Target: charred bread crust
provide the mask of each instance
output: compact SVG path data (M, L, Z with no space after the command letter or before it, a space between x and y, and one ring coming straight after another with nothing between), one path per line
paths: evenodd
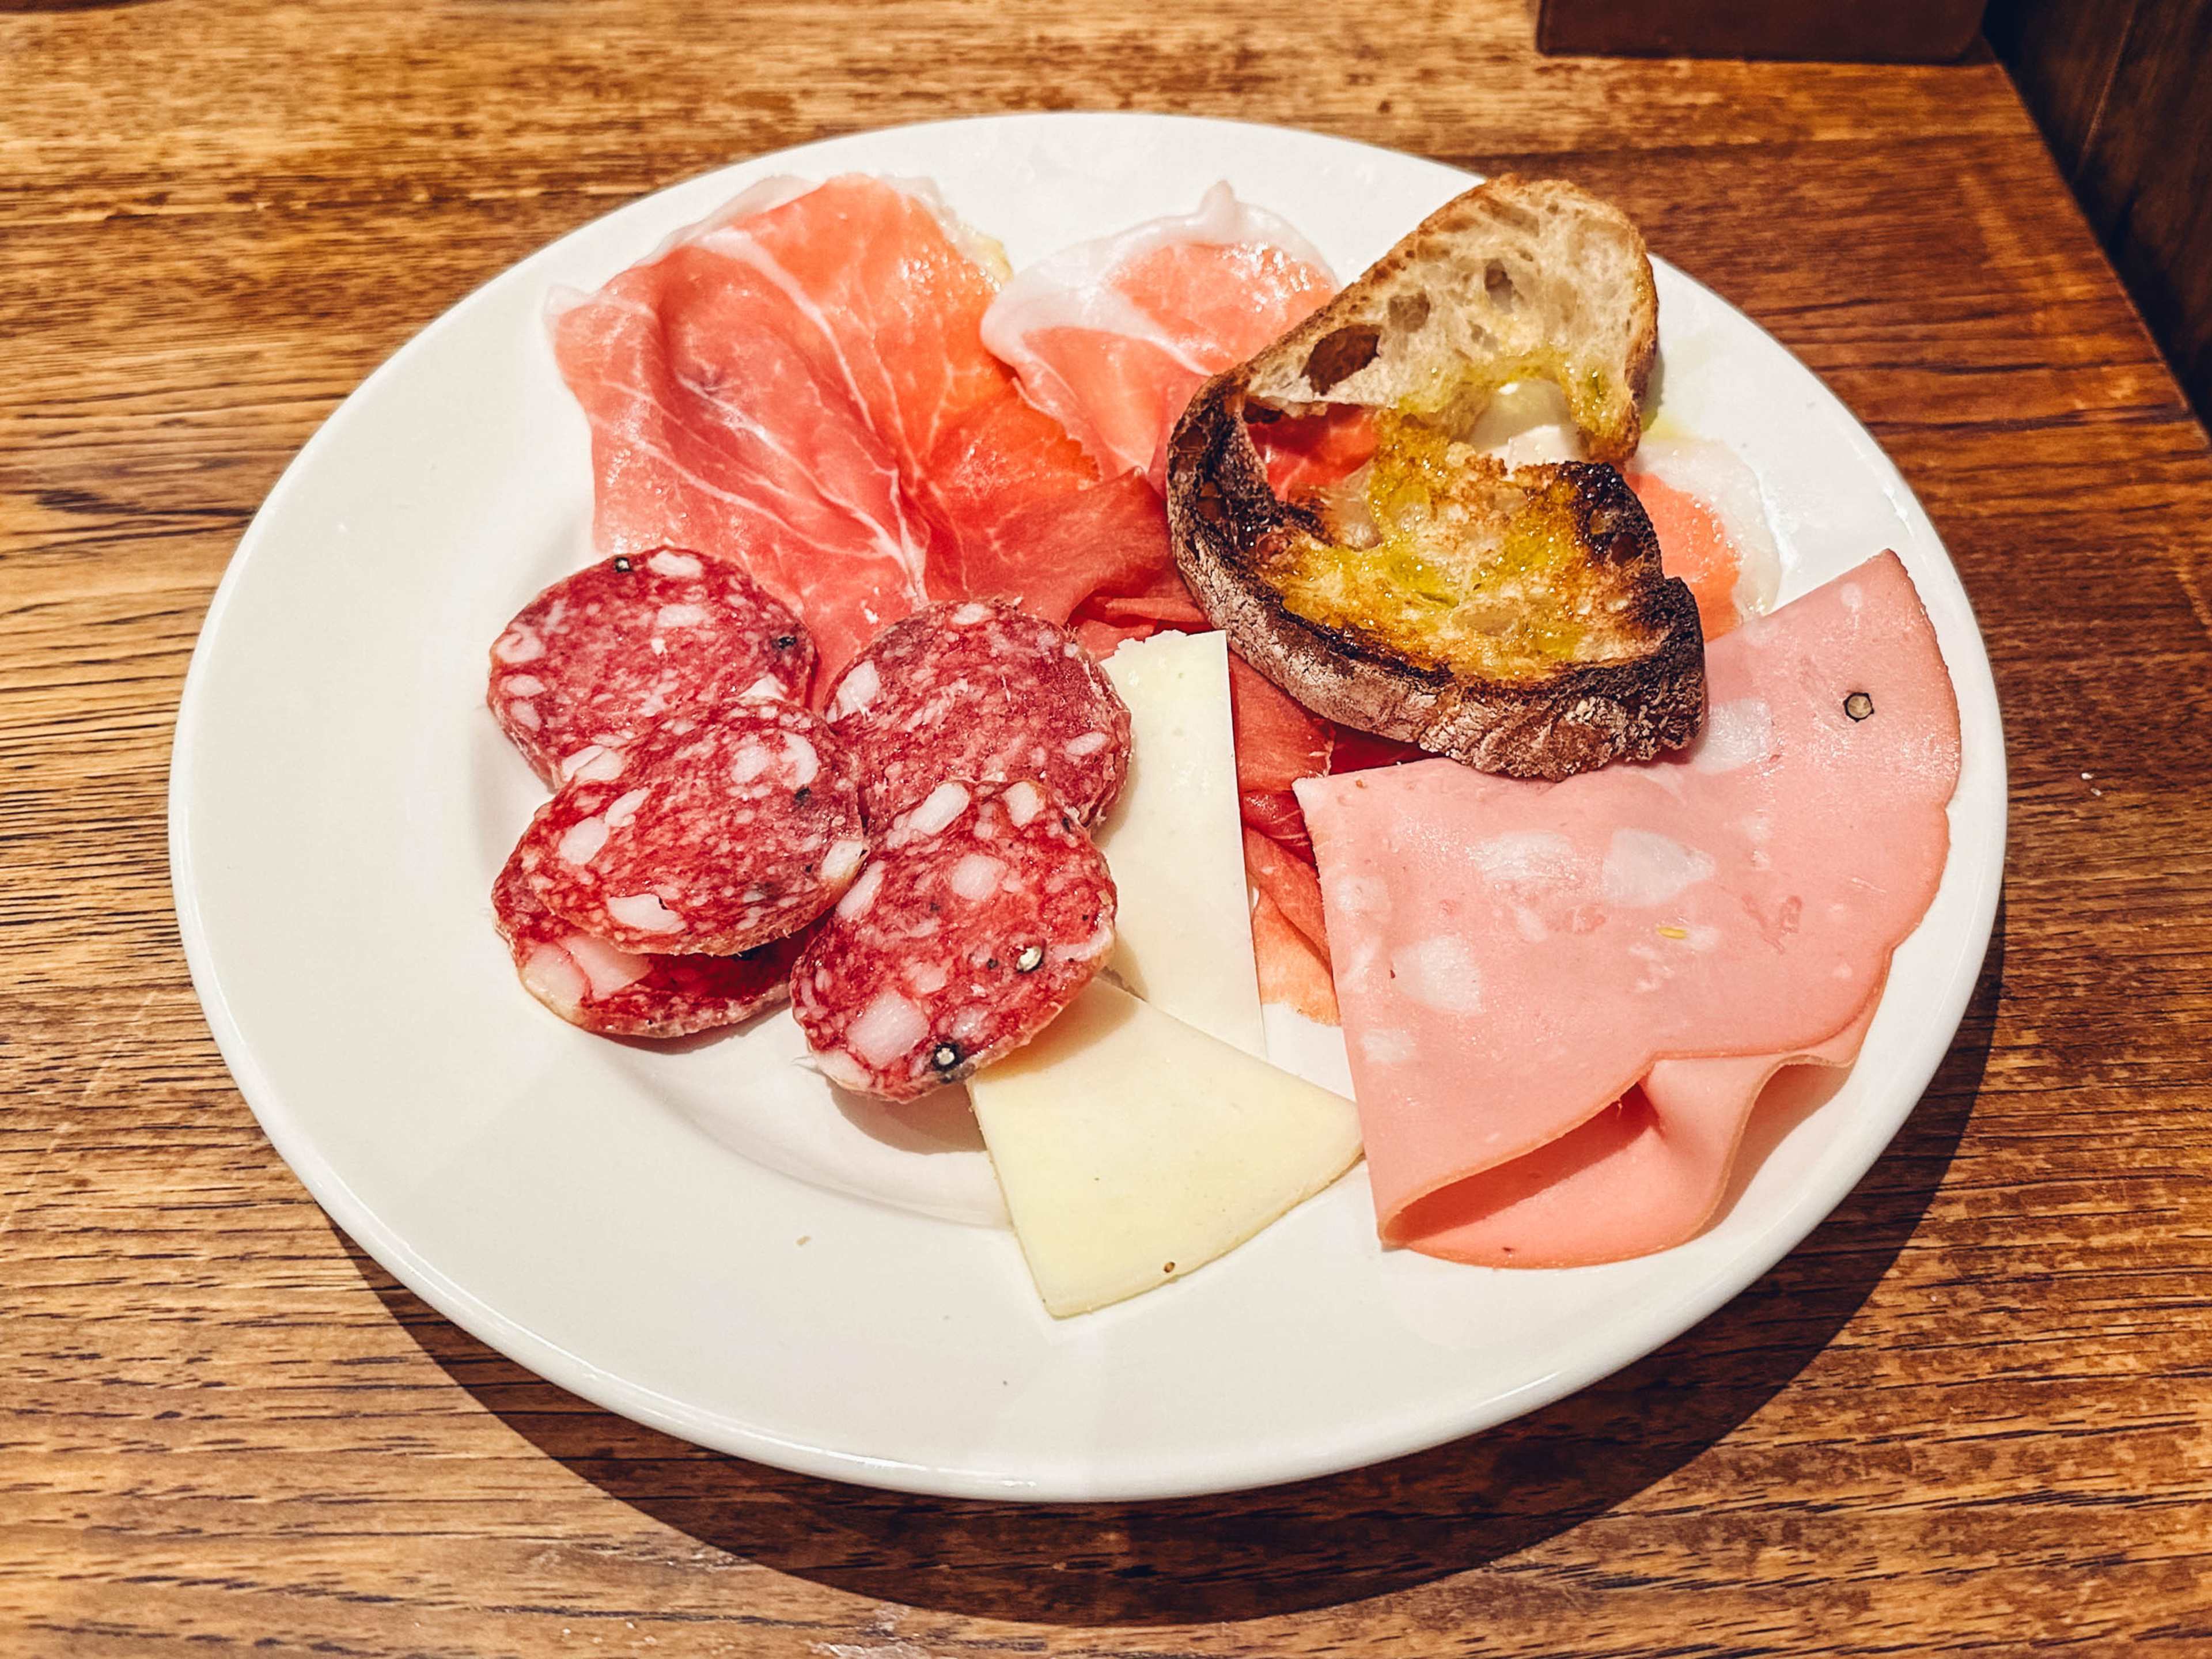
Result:
M1249 662L1307 708L1331 719L1508 776L1555 780L1619 759L1643 760L1690 742L1702 722L1705 702L1703 637L1694 599L1683 581L1662 575L1657 539L1636 496L1610 465L1564 464L1591 562L1609 565L1634 586L1635 620L1659 638L1653 650L1629 660L1566 665L1540 682L1502 682L1414 663L1367 629L1328 628L1293 614L1260 572L1261 555L1273 539L1323 530L1313 513L1277 498L1244 422L1241 369L1211 379L1193 398L1170 439L1167 505L1178 566L1202 609Z

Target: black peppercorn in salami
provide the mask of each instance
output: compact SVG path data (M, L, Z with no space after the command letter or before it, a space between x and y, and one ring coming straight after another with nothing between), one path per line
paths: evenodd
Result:
M1105 863L1082 829L1033 781L1004 784L944 783L889 826L871 863L811 937L792 969L792 1008L825 1077L851 1089L897 1101L960 1079L1036 1036L1086 984L1113 948L1115 891Z
M824 724L805 710L783 703L740 702L690 721L664 726L620 751L608 750L564 783L525 831L514 855L520 875L538 902L584 933L635 953L733 955L793 933L835 902L857 875L868 854L853 757Z
M695 551L665 548L602 561L550 586L515 617L491 649L488 702L504 731L545 782L554 787L604 751L623 748L671 716L696 716L734 701L767 698L804 703L815 665L814 648L799 620L738 566Z
M738 956L637 954L581 933L554 915L535 899L516 860L509 859L491 890L495 922L513 956L521 983L540 1003L568 1022L592 1032L619 1036L672 1038L741 1023L787 1000L788 969L800 946L796 935Z
M938 603L898 622L872 642L839 676L827 699L826 717L861 762L867 821L879 828L947 781L1003 781L1025 777L1042 783L1080 824L1094 822L1113 805L1126 779L1132 741L1129 713L1096 660L1066 630L1003 604L972 600Z

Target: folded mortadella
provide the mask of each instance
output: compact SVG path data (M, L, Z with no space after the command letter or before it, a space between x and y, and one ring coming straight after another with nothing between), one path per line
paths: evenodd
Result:
M1695 1235L1723 1198L1745 1119L1772 1072L1794 1060L1848 1065L1872 1012L1892 955L1932 902L1944 866L1960 746L1956 702L1932 629L1901 562L1887 553L1707 647L1708 722L1691 750L1656 763L1610 766L1552 784L1494 777L1442 759L1298 784L1318 860L1339 994L1382 1238L1455 1260L1561 1267L1643 1254Z
M1533 1152L1449 1185L1407 1208L1397 1221L1401 1241L1423 1252L1459 1261L1498 1267L1565 1267L1629 1259L1672 1247L1698 1233L1717 1211L1738 1175L1735 1167L1756 1105L1777 1074L1796 1066L1844 1069L1854 1061L1878 1001L1878 992L1850 1024L1828 1040L1784 1054L1657 1060L1636 1087L1567 1133Z

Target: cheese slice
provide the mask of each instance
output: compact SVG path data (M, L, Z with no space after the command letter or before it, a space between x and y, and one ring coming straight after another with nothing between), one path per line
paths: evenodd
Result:
M1095 836L1117 888L1116 945L1109 969L1128 989L1183 1021L1257 1056L1267 1052L1254 957L1238 799L1225 635L1166 633L1123 645L1103 665L1133 716L1132 768L1121 799Z
M1240 1244L1343 1173L1360 1153L1358 1119L1352 1103L1261 1060L1103 981L1095 981L1036 1042L970 1080L971 1099L1032 1275L1048 1310L1058 1317L1090 1311L1180 1277Z

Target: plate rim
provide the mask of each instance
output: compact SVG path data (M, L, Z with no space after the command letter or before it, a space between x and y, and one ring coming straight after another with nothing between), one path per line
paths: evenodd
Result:
M1589 1356L1438 1419L1421 1411L1376 1424L1363 1438L1280 1445L1262 1467L1212 1468L1210 1461L1184 1456L1174 1469L1122 1468L1117 1480L1091 1471L1054 1481L808 1444L690 1406L600 1367L531 1330L452 1279L386 1222L315 1145L313 1132L290 1113L231 1007L199 902L190 807L215 649L273 510L289 499L325 450L342 443L346 415L481 303L486 293L595 227L670 192L735 170L794 161L824 146L945 128L1099 123L1285 134L1480 179L1450 163L1333 134L1267 123L1147 112L1030 112L958 117L853 131L732 160L648 190L573 227L485 278L403 342L331 410L287 464L240 536L204 616L177 707L166 802L172 896L190 977L219 1052L264 1134L331 1220L398 1283L478 1341L591 1404L697 1445L805 1475L925 1496L1036 1503L1141 1502L1249 1491L1345 1472L1434 1448L1505 1422L1595 1383L1693 1328L1779 1264L1863 1182L1916 1109L1957 1034L1986 962L2003 881L2009 810L2008 756L1984 637L1949 550L1935 536L1966 606L1979 674L1988 681L1995 811L1969 872L1976 880L1965 931L1974 963L1922 1025L1899 1071L1913 1097L1874 1156L1832 1194L1823 1185L1802 1188L1751 1245ZM1654 255L1819 380L1860 449L1924 519L1917 494L1859 416L1817 374L1725 296ZM1946 868L1966 847L1954 823Z

